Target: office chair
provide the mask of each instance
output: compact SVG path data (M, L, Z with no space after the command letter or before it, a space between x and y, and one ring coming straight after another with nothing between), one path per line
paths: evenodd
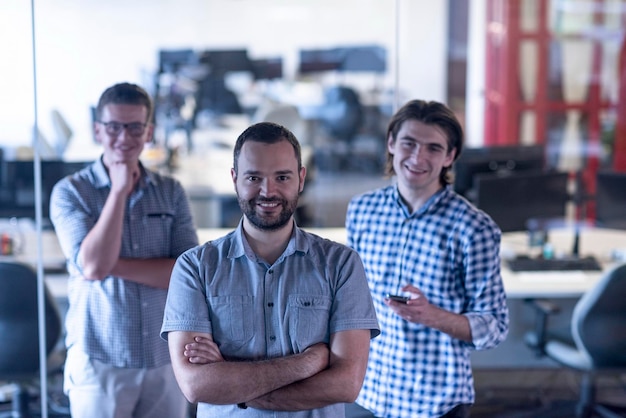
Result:
M27 265L15 262L0 262L0 333L2 339L0 343L0 381L14 384L16 388L12 398L12 410L9 416L15 418L30 418L38 414L30 408L30 395L28 389L28 384L38 380L39 375L38 316L37 276L34 270ZM51 354L61 335L62 327L60 314L51 295L46 288L45 293L46 340L45 345L48 359L54 358Z
M355 139L363 123L364 112L359 95L353 88L342 86L334 86L329 88L325 92L325 97L324 110L322 120L324 126L329 132L336 139L350 143Z
M333 171L354 169L353 165L359 158L355 158L354 147L357 138L363 126L364 118L364 109L357 91L350 87L344 86L331 86L324 91L324 101L320 114L320 126L329 136L332 140L326 149L320 148L316 150L316 164L323 168L328 168Z
M571 338L559 338L548 333L548 320L550 315L558 312L558 308L544 300L528 300L537 313L536 328L525 336L526 344L542 356L547 356L562 365L581 373L581 382L580 393L575 410L576 418L587 418L593 416L599 416L603 418L615 418L624 417L625 411L618 412L607 405L599 404L596 399L596 379L602 375L616 375L626 373L626 263L608 270L596 285L584 294L574 307L571 320Z

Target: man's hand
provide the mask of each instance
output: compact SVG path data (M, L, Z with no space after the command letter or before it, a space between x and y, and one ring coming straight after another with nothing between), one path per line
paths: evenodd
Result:
M223 361L225 361L221 354L217 345L212 340L199 336L194 337L194 342L185 344L183 355L188 358L188 362L195 364L208 364Z
M385 299L385 303L396 313L407 321L417 323L424 323L428 321L429 309L438 309L431 305L425 295L416 287L411 285L407 285L402 288L402 291L409 293L411 296L410 300L405 303L395 301L387 299Z
M417 287L410 285L405 285L401 290L411 294L411 298L405 303L390 300L386 298L385 302L392 310L404 319L410 322L421 324L441 331L453 337L466 342L471 343L472 339L471 331L468 319L462 314L447 311L430 303L424 294Z
M108 166L110 181L111 179L112 191L121 193L127 196L131 193L135 186L135 185L139 178L140 174L139 166L136 164L131 164L124 162L114 162Z

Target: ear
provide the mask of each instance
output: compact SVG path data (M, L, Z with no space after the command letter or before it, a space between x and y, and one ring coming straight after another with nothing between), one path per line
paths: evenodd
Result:
M387 139L387 149L390 154L393 155L394 153L395 140L392 133L390 133Z
M146 128L146 131L145 136L146 134L145 141L143 142L147 143L151 142L153 138L154 130L154 125L151 123L150 122Z
M306 173L306 167L302 166L299 173L299 193L302 193L304 188Z
M101 144L102 142L100 136L101 135L103 134L103 127L100 123L94 122L93 126L94 134L94 138L96 142L96 143Z
M453 148L446 156L445 161L443 165L445 167L451 167L455 159L456 154L457 152L457 148Z

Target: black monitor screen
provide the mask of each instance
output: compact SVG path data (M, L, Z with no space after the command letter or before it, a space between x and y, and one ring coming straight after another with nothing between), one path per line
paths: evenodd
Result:
M195 51L191 49L182 49L178 50L159 50L159 69L160 73L175 73L183 66L195 64L197 61L197 57Z
M598 226L610 228L622 229L626 229L626 173L622 172L597 172L596 197L596 222Z
M26 161L16 160L14 161L4 161L1 166L0 201L0 218L9 218L14 217L35 219L35 186L33 161ZM70 162L55 160L46 160L41 162L42 210L42 218L48 218L49 212L49 199L53 186L62 178L79 170L89 164L88 162Z
M200 62L209 65L211 77L220 77L229 72L252 72L253 68L252 63L249 57L246 49L235 49L231 50L207 50L202 53L200 57Z
M343 56L343 51L334 47L333 49L316 49L300 50L299 55L299 73L305 74L306 73L313 73L339 70L342 64Z
M486 212L498 225L503 232L524 231L528 229L527 224L530 219L545 220L565 219L566 213L566 205L569 199L567 187L569 174L564 172L521 172L505 176L500 176L496 174L480 174L475 176L476 206Z
M472 188L475 176L482 173L496 173L502 175L529 170L543 170L545 166L545 150L543 145L513 145L511 146L493 146L474 148L465 148L453 165L454 177L454 190L458 193L464 196L469 197L468 193Z
M274 58L256 59L251 61L253 70L254 77L256 80L269 79L279 79L283 77L283 63L282 58L278 57Z

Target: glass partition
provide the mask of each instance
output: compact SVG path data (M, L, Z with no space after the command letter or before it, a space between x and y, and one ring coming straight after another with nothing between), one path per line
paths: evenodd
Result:
M248 124L270 119L290 127L304 145L305 162L309 168L308 185L302 200L299 223L319 227L343 225L348 196L341 196L339 205L326 201L329 189L340 179L348 179L344 189L354 193L380 183L385 146L384 132L397 95L401 101L415 95L416 90L441 101L444 92L434 92L434 86L445 84L441 74L430 71L429 79L418 76L423 69L411 51L419 43L429 49L444 45L444 37L432 45L410 24L398 32L398 24L412 16L432 20L439 8L419 10L409 1L384 2L367 0L285 2L277 0L256 1L194 0L161 3L157 9L150 0L90 4L77 0L61 0L53 2L41 1L36 4L39 72L39 103L42 133L55 138L60 119L64 127L62 158L70 160L95 159L101 151L92 138L93 108L102 90L119 81L137 82L154 95L156 103L154 143L144 152L144 162L177 176L188 188L198 227L232 226L240 219L229 174L232 143ZM405 52L410 66L397 68L397 52ZM445 24L445 12L438 18ZM446 52L441 48L442 63Z

